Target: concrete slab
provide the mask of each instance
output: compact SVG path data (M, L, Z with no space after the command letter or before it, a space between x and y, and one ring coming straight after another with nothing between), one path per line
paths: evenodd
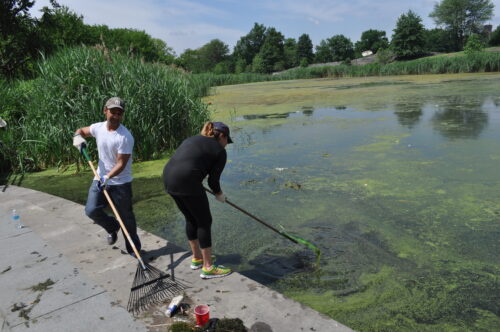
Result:
M136 331L165 331L167 326L178 320L194 320L193 314L168 318L163 314L167 302L152 306L148 311L136 317L126 311L131 286L138 262L130 256L121 252L126 250L122 236L114 246L107 246L105 232L84 215L83 206L54 196L15 186L10 186L0 194L0 250L10 253L0 258L0 284L2 291L0 302L0 316L3 321L3 329L38 329L42 331L106 331L113 330ZM189 269L190 254L164 239L140 230L140 235L146 258L152 260L151 265L172 275L170 281L175 287L171 288L172 296L182 293L187 304L209 304L211 317L224 318L240 318L251 331L353 331L347 327L244 276L236 273L224 278L203 280L199 277L199 271ZM17 208L27 229L16 229L10 218L10 210ZM34 291L32 287L48 281L55 283L42 291ZM14 308L21 307L23 303L31 311L26 315L19 315L22 309L10 311ZM75 323L77 317L85 323Z
M147 331L141 322L131 320L128 313L118 306L109 306L109 296L105 293L101 293L59 309L52 312L48 312L40 316L33 316L31 321L29 327L24 324L14 326L10 329L15 332L20 331L69 332L110 331Z

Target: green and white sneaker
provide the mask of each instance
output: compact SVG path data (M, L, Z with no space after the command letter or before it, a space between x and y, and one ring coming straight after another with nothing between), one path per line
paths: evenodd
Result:
M191 261L190 269L195 270L202 268L203 264L203 259L194 259L194 257Z
M207 271L203 266L200 276L203 279L208 279L222 277L226 276L232 273L232 270L221 265L217 266L218 265L212 265Z
M203 264L203 259L194 259L194 257L191 261L190 269L191 268L193 270L197 270L201 268L202 268ZM215 263L216 258L213 254L212 257L212 263Z

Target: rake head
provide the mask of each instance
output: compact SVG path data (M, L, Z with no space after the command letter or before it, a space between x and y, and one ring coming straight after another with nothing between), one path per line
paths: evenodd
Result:
M182 283L169 279L170 275L146 263L145 264L145 270L141 264L138 265L132 286L127 308L128 311L137 314L146 309L151 305L157 303L170 299L174 296L177 295L188 287Z

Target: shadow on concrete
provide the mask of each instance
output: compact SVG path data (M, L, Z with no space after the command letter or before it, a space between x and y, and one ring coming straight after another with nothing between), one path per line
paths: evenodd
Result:
M3 192L5 192L9 186L10 185L14 185L21 186L22 182L24 178L24 173L18 174L13 174L13 173L9 171L10 172L5 172L0 174L0 186L3 186L1 190Z
M161 270L169 271L172 280L176 280L175 273L175 267L182 263L185 259L190 257L192 255L180 247L170 242L168 242L166 246L154 250L146 251L143 258L154 265L154 261L160 257L167 257L167 267L157 266ZM185 252L185 253L176 259L174 259L174 254Z

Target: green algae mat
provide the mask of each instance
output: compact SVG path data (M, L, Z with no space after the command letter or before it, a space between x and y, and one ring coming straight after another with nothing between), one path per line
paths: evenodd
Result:
M211 103L214 118L229 122L235 144L228 146L228 163L222 177L222 186L230 200L274 226L312 242L322 251L319 267L311 250L295 245L230 207L211 199L213 220L213 245L218 261L359 331L495 331L500 325L500 149L500 74L471 74L267 82L216 88L206 100ZM170 199L163 193L159 179L165 160L136 164L134 187L135 210L140 226L186 248L183 220ZM88 170L75 175L74 170L63 173L51 171L27 176L24 185L84 202L90 180Z

